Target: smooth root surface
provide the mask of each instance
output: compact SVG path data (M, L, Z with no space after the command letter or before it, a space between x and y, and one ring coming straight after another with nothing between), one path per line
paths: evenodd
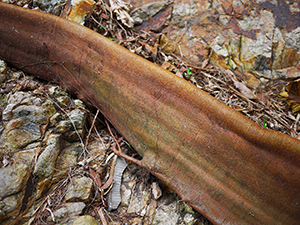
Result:
M25 71L48 80L57 82L74 92L97 107L143 157L142 165L170 186L186 201L216 224L299 224L300 218L300 142L284 134L261 128L253 122L187 82L121 47L102 36L84 27L64 19L35 11L27 10L0 2L0 57Z

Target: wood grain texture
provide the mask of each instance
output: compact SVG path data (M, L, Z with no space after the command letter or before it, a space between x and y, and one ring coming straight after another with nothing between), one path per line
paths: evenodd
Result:
M300 218L300 142L292 137L273 131L261 128L256 124L245 117L189 83L121 47L104 37L84 27L67 20L40 12L24 9L11 5L0 3L0 58L27 72L44 79L57 82L96 106L143 157L142 165L176 191L188 203L216 224L299 224Z

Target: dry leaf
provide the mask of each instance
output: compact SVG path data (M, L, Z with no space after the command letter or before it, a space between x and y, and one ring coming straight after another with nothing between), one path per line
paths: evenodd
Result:
M162 35L164 34L160 35L160 45L162 52L166 54L170 54L175 53L175 51L179 52L179 48L176 43L170 40L164 35Z
M166 61L160 66L163 68L169 71L171 71L177 68L171 63L167 61Z
M230 70L226 70L226 71L228 75L231 79L233 82L235 87L246 97L250 99L257 99L257 98L247 86L243 83L237 80L235 76Z
M134 26L134 22L132 18L131 17L128 12L129 10L130 5L128 3L121 0L110 0L109 3L110 1L111 10L116 14L118 21L119 19L122 23L123 24L130 28L131 28Z
M98 187L101 187L102 185L102 183L100 175L91 168L89 168L90 176L94 182Z
M287 92L284 92L280 93L280 95L287 98L286 100L287 104L291 107L293 113L300 111L300 79L299 79L289 83L288 84L286 87Z

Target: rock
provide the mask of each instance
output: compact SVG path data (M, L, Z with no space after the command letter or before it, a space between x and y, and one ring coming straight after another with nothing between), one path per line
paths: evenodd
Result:
M147 4L143 5L139 8L134 9L130 14L131 18L134 20L134 24L137 25L139 25L148 20L155 15L160 11L167 7L170 3L171 5L171 1L157 1Z
M79 108L85 108L85 106L83 102L84 101L78 100L80 99L76 99L73 101L75 106Z
M71 167L75 166L77 162L78 157L83 150L81 143L77 142L73 143L71 143L61 150L61 152L58 157L56 161L56 169L62 173L66 172Z
M0 60L0 73L2 73L6 70L7 66L5 62L6 61ZM0 83L1 83L1 82L0 81Z
M33 6L39 8L45 12L56 15L59 15L64 4L65 4L65 0L33 0Z
M299 5L290 3L286 0L270 1L266 0L258 1L230 1L220 0L212 1L204 0L188 1L180 0L174 2L171 21L168 26L161 33L167 33L167 38L175 42L180 41L181 52L195 65L201 66L201 62L208 58L213 62L226 68L234 69L241 68L245 70L256 70L268 75L271 71L299 65L300 61L300 31L300 12ZM140 4L155 4L156 0L138 1L131 0L130 2L138 13L144 6ZM144 20L137 17L137 21L141 22Z
M124 207L128 207L130 203L130 200L132 192L133 189L136 184L136 177L131 174L129 170L125 170L124 174L123 175L121 187L121 200L122 198L121 206Z
M0 220L4 218L16 216L18 211L20 210L22 201L22 192L19 193L14 195L12 195L7 197L0 201Z
M98 225L98 223L92 216L88 215L84 216L81 216L77 219L74 221L73 225Z
M85 208L85 204L82 202L72 202L68 203L65 203L61 205L62 207L54 211L53 213L56 220L60 220L65 218L69 216L73 216L81 214L83 209ZM51 221L51 219L49 216L48 221Z
M130 213L134 213L138 215L143 216L146 214L147 205L149 202L151 194L150 195L149 189L150 188L146 187L145 183L139 183L134 190L131 197L130 204L129 204L127 212Z
M2 117L5 127L2 137L4 144L4 149L0 155L18 151L27 145L40 139L42 134L43 127L47 125L48 121L47 113L44 108L40 106L42 101L39 97L34 96L29 93L21 92L17 92L11 95L10 93L7 101L7 105L3 111Z
M4 124L6 124L11 118L12 120L13 115L12 110L24 100L24 99L29 98L32 96L28 93L24 92L17 92L13 94L8 94L7 100L7 104L5 108L2 113L2 119Z
M67 122L62 122L62 121L60 122L65 124L63 125L66 126L71 130L73 131L68 132L66 136L65 137L68 141L73 142L79 140L83 137L84 133L84 126L86 117L86 113L84 111L77 108L71 111L72 112L67 113Z
M93 183L92 179L84 176L82 177L74 177L72 180L72 181L69 186L65 196L65 201L76 201L74 200L84 201L88 200L89 197L91 192L92 186L93 188Z
M16 216L21 208L23 197L25 190L27 181L30 175L31 167L34 157L36 150L35 148L19 152L12 156L10 160L14 163L5 167L0 168L0 178L1 176L0 183L0 221L10 217Z
M68 96L60 96L56 98L57 101L61 107L66 107L68 105L69 101L69 100Z
M71 111L71 112L67 114L70 121L71 119L72 123L73 125L74 123L75 129L81 130L82 128L83 130L85 119L86 113L81 110L77 108Z
M42 107L45 111L45 113L49 116L47 117L52 117L56 112L56 110L52 101L48 99L46 99L44 103L43 102Z
M176 202L172 202L169 204L162 204L162 202L160 202L157 209L156 210L152 225L159 224L170 225L177 224L180 215L179 214L177 211L177 204Z
M0 85L7 79L5 75L5 74L0 73ZM1 103L1 102L0 101L0 103Z
M54 172L55 167L56 163L56 160L61 149L60 148L61 145L60 140L61 136L58 134L51 134L48 139L47 142L47 146L43 152L42 152L37 161L35 165L33 174L37 177L39 181L40 181L45 178L51 178Z
M194 224L195 220L194 216L191 214L186 214L184 217L184 222L186 225L190 225Z

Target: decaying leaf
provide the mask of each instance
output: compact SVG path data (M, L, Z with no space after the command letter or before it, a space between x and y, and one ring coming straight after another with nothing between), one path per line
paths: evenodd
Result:
M287 103L291 108L294 114L295 113L300 111L300 79L298 79L294 81L289 83L288 84L286 87L286 92L284 92L280 93L281 96L287 98L286 101Z
M232 71L228 70L226 70L226 71L228 75L231 79L233 82L235 87L246 97L250 99L257 99L257 98L247 86L243 83L237 80L235 76Z
M174 42L170 40L163 34L160 37L160 41L159 41L162 52L166 54L179 53L180 53L180 51L178 45Z
M102 183L100 175L91 168L89 168L90 176L94 182L98 187L101 187L102 185Z
M129 4L121 0L109 0L111 8L111 9L116 15L118 20L122 20L120 21L125 25L130 28L134 26L134 22L130 15L128 14L129 8Z
M177 68L171 63L167 61L166 61L160 66L163 68L169 71L171 71Z
M95 2L92 0L72 0L71 3L71 9L68 16L66 17L73 21L83 25L85 20L85 17L91 15L93 11L93 6Z

